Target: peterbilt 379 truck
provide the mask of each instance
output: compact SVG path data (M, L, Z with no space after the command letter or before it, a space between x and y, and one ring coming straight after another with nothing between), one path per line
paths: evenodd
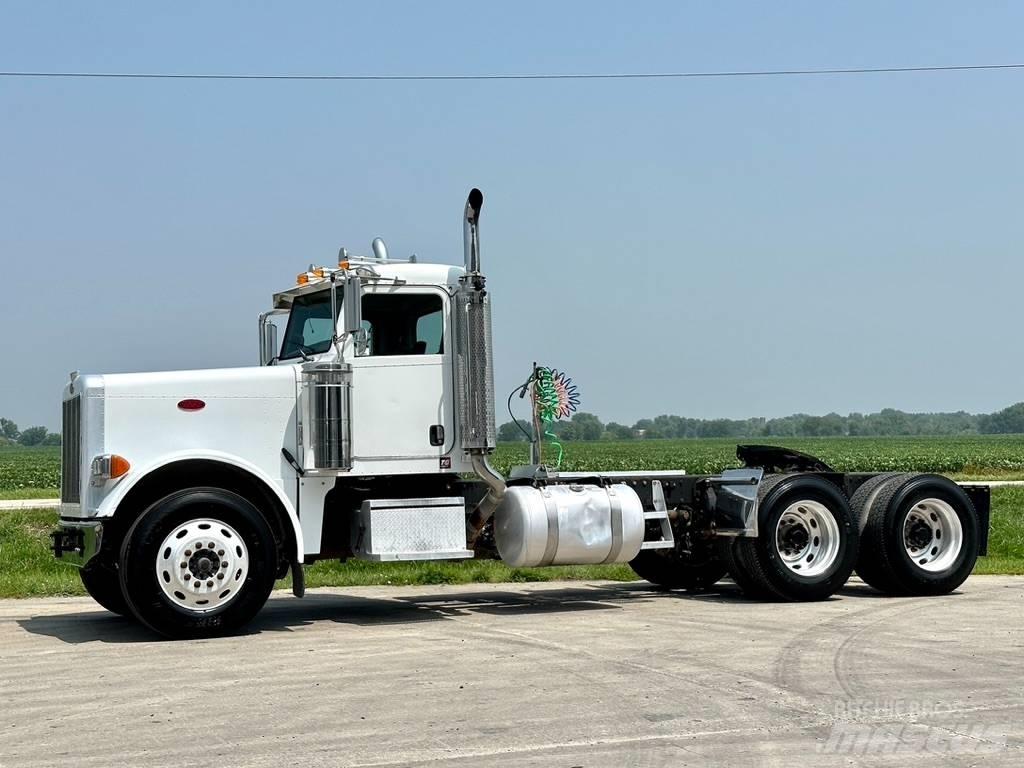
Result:
M640 577L667 589L706 589L728 575L750 596L771 600L822 600L844 585L855 569L862 579L883 592L918 595L947 593L962 584L988 543L989 491L928 474L839 473L814 457L781 448L747 445L736 450L743 467L709 475L668 472L559 472L542 465L535 432L531 463L503 476L488 463L496 444L489 293L480 263L479 226L483 196L474 188L464 210L464 266L389 259L381 240L364 259L341 252L336 266L312 267L273 299L273 308L259 318L259 367L110 375L72 375L63 393L63 444L60 525L52 535L55 556L78 565L85 588L101 605L173 638L229 633L247 623L266 602L275 581L291 571L295 595L304 593L303 566L321 559L395 561L496 557L515 567L628 562Z

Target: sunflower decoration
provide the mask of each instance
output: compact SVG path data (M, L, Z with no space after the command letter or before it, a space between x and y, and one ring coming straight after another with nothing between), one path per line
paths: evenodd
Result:
M577 410L580 402L578 390L571 378L564 373L555 369L537 365L534 372L532 384L532 396L537 420L542 426L544 435L550 439L551 443L558 451L556 467L560 467L563 455L563 449L555 433L548 428L554 422L568 418Z

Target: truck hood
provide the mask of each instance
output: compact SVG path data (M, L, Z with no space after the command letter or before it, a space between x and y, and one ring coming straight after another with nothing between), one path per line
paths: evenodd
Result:
M106 398L135 398L139 397L208 399L213 400L224 398L289 398L294 399L298 370L298 366L268 366L264 367L252 367L116 374L102 375L102 385Z
M186 456L214 456L240 464L252 465L280 486L282 471L281 447L295 450L297 385L299 372L298 366L275 366L78 376L65 387L65 435L62 516L95 515L116 499L118 488L130 484L151 469ZM131 468L125 477L98 485L90 483L89 466L93 458L102 454L117 454L129 460Z

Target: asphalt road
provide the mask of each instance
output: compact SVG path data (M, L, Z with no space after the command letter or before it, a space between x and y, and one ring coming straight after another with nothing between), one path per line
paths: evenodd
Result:
M939 598L884 598L856 582L828 602L813 604L748 603L730 586L697 598L655 591L643 583L495 585L314 590L303 600L276 594L246 636L194 642L167 642L83 599L0 600L0 766L407 766L535 766L639 768L698 765L904 765L919 759L936 766L1020 766L1024 758L1024 578L972 577L958 594Z

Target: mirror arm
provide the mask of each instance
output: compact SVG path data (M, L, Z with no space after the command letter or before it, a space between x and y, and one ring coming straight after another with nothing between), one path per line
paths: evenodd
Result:
M337 273L331 271L330 276L331 322L332 336L331 341L338 362L341 362L343 358L343 345L346 334L338 334L337 330L337 325L339 317L337 302Z

